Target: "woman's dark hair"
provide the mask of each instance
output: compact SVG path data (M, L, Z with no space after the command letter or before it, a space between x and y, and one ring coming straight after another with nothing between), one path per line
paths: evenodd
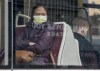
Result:
M33 21L33 17L35 10L39 7L43 7L46 11L47 13L47 8L42 4L35 4L35 7L34 5L31 11L31 21Z

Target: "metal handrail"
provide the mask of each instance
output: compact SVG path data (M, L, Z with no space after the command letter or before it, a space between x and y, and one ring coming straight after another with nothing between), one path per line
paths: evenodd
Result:
M18 25L18 18L21 17L27 18L30 19L30 17L26 15L22 14L17 14L16 17L16 27L25 27L27 25L23 24L25 25Z

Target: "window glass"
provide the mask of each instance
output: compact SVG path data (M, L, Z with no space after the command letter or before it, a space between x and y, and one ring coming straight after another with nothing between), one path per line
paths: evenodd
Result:
M83 0L84 3L91 4L99 5L100 4L100 0Z
M99 45L100 39L100 9L98 8L90 8L88 9L89 13L90 21L92 25L91 29L92 31L93 44L98 47L100 47L100 43Z
M0 48L4 48L4 0L0 0ZM2 40L2 41L1 42L1 40Z
M43 4L43 5L47 7L48 11L48 17L50 21L57 21L55 22L60 21L64 21L69 24L71 24L72 19L76 17L74 16L77 16L77 9L74 9L74 6L77 7L77 0L13 0L13 4L14 8L13 6L14 12L14 21L15 23L17 14L23 14L29 16L31 16L31 10L33 6L37 3ZM29 20L24 17L24 18L21 16L20 16L18 21L18 25L22 25L29 21Z

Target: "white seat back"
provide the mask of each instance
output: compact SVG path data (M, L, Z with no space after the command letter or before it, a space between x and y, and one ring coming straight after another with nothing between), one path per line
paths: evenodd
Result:
M73 65L77 66L75 65L80 66L82 65L81 62L79 52L79 48L78 41L74 39L74 37L70 26L64 22L55 22L55 24L63 24L64 26L63 30L64 30L61 44L58 56L57 65L62 65L67 66L65 65L70 66L75 66Z

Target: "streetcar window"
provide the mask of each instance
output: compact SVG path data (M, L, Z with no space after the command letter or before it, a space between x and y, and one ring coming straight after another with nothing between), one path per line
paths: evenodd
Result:
M83 0L83 6L87 9L90 20L91 26L91 30L92 42L95 47L95 48L100 54L100 47L99 49L100 45L100 1L98 0L88 0L88 3L87 0Z
M48 16L49 20L55 22L53 21L57 22L61 21L65 21L66 23L71 25L71 20L77 16L77 9L74 9L74 7L77 7L78 3L77 4L77 0L13 0L13 8L14 16L13 14L14 18L14 24L15 22L15 18L17 14L23 14L29 16L31 16L31 10L34 5L38 3L43 4L46 8L47 6L48 12ZM22 19L22 18L18 21L18 25L22 25L29 21L29 20L24 19L26 18Z
M91 26L92 34L93 43L96 47L100 47L100 43L99 45L100 39L100 8L89 8L89 14L90 20L92 27ZM91 12L90 13L90 11L91 11Z

